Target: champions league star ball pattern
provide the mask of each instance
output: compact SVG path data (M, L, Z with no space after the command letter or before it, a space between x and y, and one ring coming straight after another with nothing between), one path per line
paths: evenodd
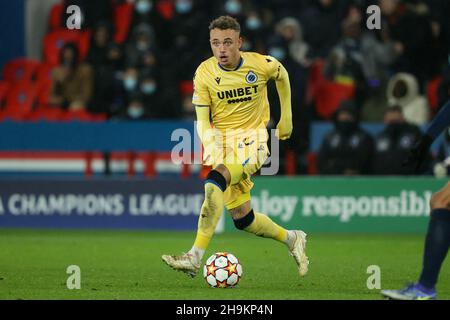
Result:
M218 288L224 288L233 287L237 285L243 273L242 267L237 258L233 254L225 252L218 252L208 258L204 266L203 270L203 274L206 281L211 287Z

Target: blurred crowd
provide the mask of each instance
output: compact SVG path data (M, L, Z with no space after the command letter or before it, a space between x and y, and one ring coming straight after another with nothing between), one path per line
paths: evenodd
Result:
M219 0L215 1L199 0L63 0L60 21L64 26L68 16L64 8L73 4L78 5L83 11L82 29L91 31L90 42L85 57L80 59L80 48L74 43L65 43L59 54L59 64L53 69L49 105L66 109L84 109L92 113L105 114L108 119L140 120L145 119L193 119L195 115L191 99L193 74L199 63L210 56L208 25L214 17L226 14L237 18L242 27L243 51L253 51L271 55L281 61L289 72L292 89L294 135L282 148L295 150L298 172L305 171L309 140L310 124L317 120L332 121L335 127L324 140L317 159L318 172L323 174L408 173L407 169L398 167L400 157L420 133L419 126L426 124L450 95L450 0ZM127 22L123 39L117 40L118 19L114 17L115 7L127 4L132 10L123 17ZM381 29L369 30L366 23L369 15L365 10L371 5L378 5L381 13ZM364 132L357 124L364 121L385 123L385 129L379 136L373 137ZM269 84L269 92L273 128L279 116L278 98L273 84ZM361 147L361 156L353 150Z

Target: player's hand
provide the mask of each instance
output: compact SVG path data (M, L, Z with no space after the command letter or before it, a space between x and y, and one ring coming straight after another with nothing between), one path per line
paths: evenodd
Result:
M429 150L433 140L430 136L425 134L420 138L416 141L410 150L407 158L403 161L402 166L410 166L414 168L414 173L419 173L421 168L426 160Z
M292 120L285 120L281 119L279 123L277 124L276 129L276 137L280 140L285 140L289 138L290 138L293 129Z

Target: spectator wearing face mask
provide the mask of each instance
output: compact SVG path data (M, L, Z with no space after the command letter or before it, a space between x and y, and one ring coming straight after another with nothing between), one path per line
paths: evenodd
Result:
M410 149L418 138L422 137L420 128L415 125L408 123L403 116L402 108L399 106L394 106L386 109L384 116L384 120L385 128L375 138L375 153L373 159L373 173L379 175L407 175L414 174L414 168L410 166L403 166L403 162L407 157Z
M83 109L87 107L92 97L93 91L93 71L91 66L86 63L80 63L78 48L76 44L68 42L64 45L60 52L60 65L53 70L52 77L53 78L51 92L49 98L49 103L50 105L72 110Z
M398 73L388 81L387 92L388 105L391 106L397 105L401 107L406 121L413 124L422 125L428 122L429 118L429 109L427 100L424 96L420 94L418 81L412 74L404 73Z
M357 108L352 101L344 101L337 110L334 117L334 128L326 135L318 152L317 164L320 175L355 175L370 174L371 160L373 154L373 138L364 130L359 125Z
M139 86L140 94L142 102L146 111L146 115L151 118L164 118L165 106L161 101L160 95L160 91L158 87L158 83L156 75L151 69L147 68L142 70L140 75Z
M174 0L174 15L171 21L172 46L169 53L168 65L164 69L171 72L170 77L176 77L177 82L185 80L191 80L198 64L205 58L205 54L209 49L209 44L207 40L209 38L208 27L208 18L197 6L196 1L190 0Z
M243 7L243 4L241 0L225 0L221 9L221 14L227 14L239 20L237 21L243 21L245 18L245 11Z
M151 26L149 26L146 24L141 24L134 29L133 36L127 44L126 47L126 65L132 67L137 67L145 54L152 52L156 57L158 54L158 48L155 43L155 36L154 31Z
M143 101L143 95L138 91L131 93L130 95L124 111L119 117L125 120L136 121L148 119L149 117Z
M168 35L168 30L170 30L170 22L162 17L160 13L157 9L157 0L136 0L134 4L134 10L131 24L127 42L128 43L132 40L135 34L137 28L141 27L143 25L152 30L156 42L155 45L159 48L164 49L168 49L171 45L171 38L169 33Z
M286 147L295 151L298 159L304 157L309 147L309 133L311 114L311 109L307 108L305 101L305 94L308 74L307 69L308 63L307 59L308 46L301 41L301 29L299 24L295 18L288 17L281 20L275 27L276 33L268 42L268 54L282 62L289 74L291 87L296 89L292 91L292 117L294 127L299 129L294 131L291 137L288 141L282 142L280 146L286 145ZM272 124L276 122L280 115L280 109L275 87L272 83L268 85ZM297 170L303 170L299 166Z
M248 13L245 18L245 24L243 24L243 37L244 39L241 50L244 51L266 52L265 41L265 35L269 32L269 28L265 24L263 20L260 12L252 9Z

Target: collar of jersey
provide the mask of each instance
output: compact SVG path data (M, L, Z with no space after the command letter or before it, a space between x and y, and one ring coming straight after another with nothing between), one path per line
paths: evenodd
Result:
M242 65L244 60L243 59L241 56L240 61L236 68L232 70L225 69L219 62L218 64L219 68L227 72L234 71L238 70Z

